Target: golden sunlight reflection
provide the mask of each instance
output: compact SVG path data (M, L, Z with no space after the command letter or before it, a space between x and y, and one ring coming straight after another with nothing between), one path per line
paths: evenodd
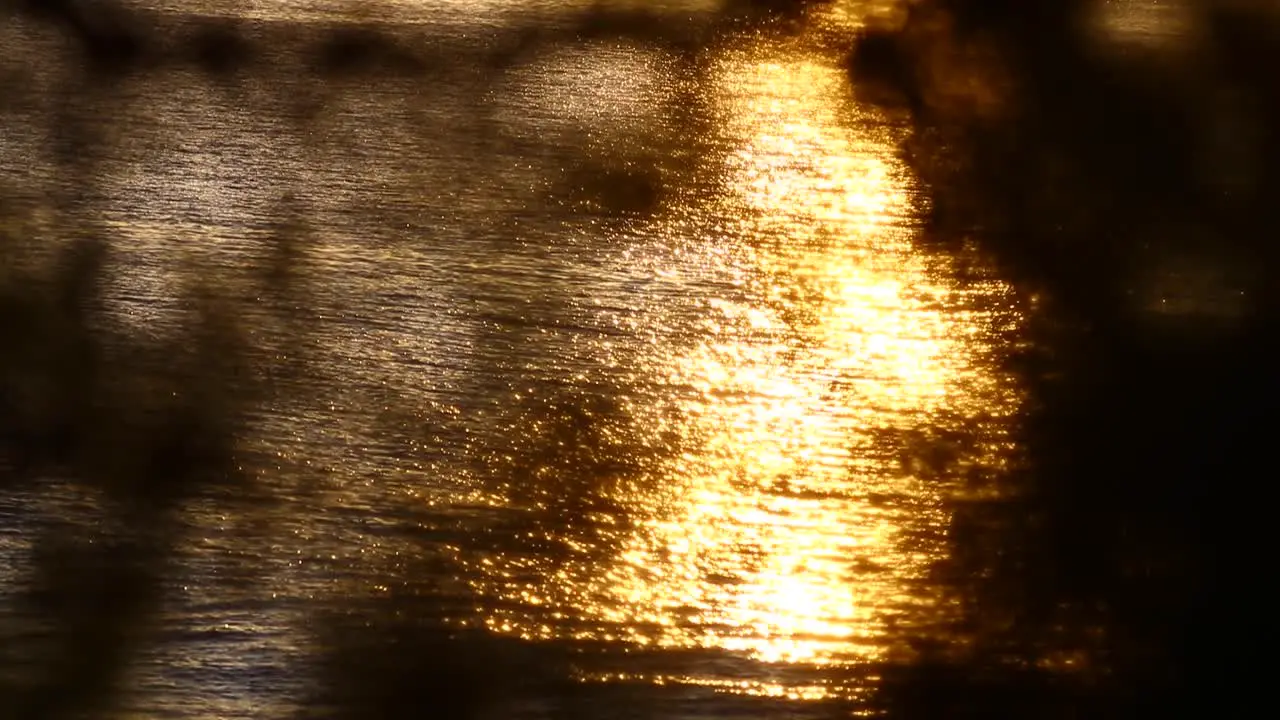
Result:
M615 535L614 556L559 564L540 582L509 592L523 603L573 609L575 620L567 624L516 609L491 614L489 627L530 637L622 640L640 647L702 649L772 663L818 667L873 661L887 650L890 630L927 622L936 610L925 579L929 565L945 553L945 481L907 472L894 443L911 430L1011 411L1008 395L983 365L982 327L992 319L969 309L936 258L927 257L912 245L910 182L895 155L893 131L852 104L847 81L837 64L806 48L762 46L722 55L716 69L719 178L724 191L715 199L694 199L671 211L647 265L663 298L682 296L680 284L701 281L714 297L686 302L655 301L635 326L657 328L660 337L638 362L658 398L629 408L643 426L661 426L680 448L613 491L632 523ZM749 694L810 698L828 693L824 686L752 684L694 675L666 680ZM507 559L509 578L528 570Z
M903 578L920 574L919 562L899 551L894 517L905 508L879 507L867 498L873 489L884 490L896 468L878 468L876 478L851 462L858 437L900 424L902 417L944 402L958 355L940 302L945 291L931 284L889 221L906 211L906 191L889 167L888 142L858 137L840 122L845 106L838 71L805 61L745 56L726 60L722 68L726 127L740 148L729 156L728 180L734 192L725 211L743 222L751 246L741 249L751 279L747 296L710 302L703 343L680 355L664 358L673 385L695 388L684 409L686 442L702 450L684 455L668 469L670 482L682 486L682 498L656 513L606 580L617 599L608 605L643 615L647 625L662 628L656 642L720 647L770 662L827 663L876 655L885 614L896 611ZM936 498L917 493L890 502L927 514L936 506ZM873 576L850 572L859 561L884 568Z

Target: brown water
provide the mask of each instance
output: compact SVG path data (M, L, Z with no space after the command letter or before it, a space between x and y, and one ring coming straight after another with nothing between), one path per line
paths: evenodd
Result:
M507 34L568 24L570 3L543 3L518 14L502 3L453 3L447 13L399 2L411 41L453 48L428 77L322 80L303 70L293 47L328 6L255 3L256 33L279 39L262 69L226 85L177 69L136 74L74 101L72 114L100 138L87 152L95 180L76 187L55 161L50 118L59 111L60 63L40 63L1 115L0 166L15 228L53 244L67 216L88 216L112 238L104 318L116 330L158 342L179 332L187 317L182 294L200 284L231 304L250 344L254 375L268 386L238 444L239 461L270 502L197 501L184 508L185 538L169 580L162 623L131 671L124 711L140 717L261 717L305 701L311 681L316 609L412 589L439 599L437 621L534 648L585 643L617 650L614 661L580 667L581 683L649 683L702 701L664 715L708 715L742 699L856 697L871 686L874 666L908 630L926 628L947 615L929 568L945 554L946 507L961 481L926 462L965 446L967 468L1001 461L1004 419L1017 409L1017 390L993 369L992 342L1019 317L997 281L961 281L955 263L916 244L919 192L895 151L902 127L856 99L841 68L843 30L862 21L860 5L835 5L796 27L741 28L693 54L644 37L548 42L500 73L480 64ZM0 588L20 582L38 517L95 511L97 496L70 483L57 495L8 501L0 544ZM695 33L712 15L670 2L672 34ZM50 46L37 29L15 25L0 31L4 48ZM281 218L298 219L280 275ZM15 72L21 51L0 53Z

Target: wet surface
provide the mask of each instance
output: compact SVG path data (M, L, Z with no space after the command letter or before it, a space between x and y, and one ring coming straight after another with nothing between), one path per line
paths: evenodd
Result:
M466 637L506 658L563 658L574 683L676 699L659 716L727 716L782 699L796 712L822 712L827 699L859 701L876 683L876 663L946 624L954 612L932 570L946 555L951 502L1005 463L1022 392L996 356L1024 315L1007 286L972 264L917 242L926 200L898 153L905 121L858 101L844 68L848 33L871 9L845 3L816 10L803 22L722 24L706 7L663 4L656 29L583 33L569 4L543 3L518 16L502 4L396 5L393 37L431 63L320 76L307 50L337 16L322 5L259 4L238 12L258 53L254 69L220 82L182 65L133 73L90 87L76 85L55 39L34 25L3 28L3 72L24 77L23 89L0 107L0 184L14 244L11 269L38 274L76 231L108 240L93 327L136 349L145 362L115 366L145 385L186 341L201 296L234 325L245 393L232 464L248 483L195 494L175 508L179 539L164 573L161 610L129 668L122 713L148 717L257 717L310 703L330 637L319 628L327 612L356 617L405 596L440 637ZM56 474L0 505L0 588L20 586L48 524L69 523L87 538L110 534L111 498ZM500 713L548 714L535 693ZM26 66L23 52L50 59Z

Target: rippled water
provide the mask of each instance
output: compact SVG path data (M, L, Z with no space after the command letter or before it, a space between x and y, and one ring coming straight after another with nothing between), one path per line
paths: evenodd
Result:
M225 84L179 69L133 75L66 102L58 62L42 63L3 111L0 165L17 226L52 244L66 216L89 217L111 240L103 323L149 343L179 336L190 317L185 293L198 286L229 303L250 347L252 375L265 385L237 454L262 497L248 504L209 497L184 506L185 538L168 578L163 620L130 673L127 711L148 717L255 717L305 701L313 678L317 609L411 590L432 598L439 623L532 647L604 646L611 659L577 667L582 683L649 683L700 701L672 714L705 715L758 696L803 701L859 695L904 631L927 627L946 614L929 569L945 552L946 508L959 480L929 461L965 453L967 467L1000 462L1003 419L1017 408L1017 391L993 368L992 339L1019 317L998 281L960 280L955 262L916 245L919 193L895 152L902 127L857 100L841 68L846 28L860 21L861 6L828 7L801 25L728 28L697 53L643 36L575 40L558 34L499 72L483 65L508 34L569 24L569 4L544 3L523 15L500 3L456 3L440 13L403 3L406 42L451 48L425 77L309 77L296 51L326 7L257 3L253 30L272 48L262 69ZM99 513L95 493L68 483L57 494L5 500L0 582L19 582L41 517ZM51 119L62 111L98 139L83 149L93 180L77 186L57 162ZM695 34L714 20L706 10L670 3L672 35ZM8 47L50 47L39 30L14 26L3 30Z

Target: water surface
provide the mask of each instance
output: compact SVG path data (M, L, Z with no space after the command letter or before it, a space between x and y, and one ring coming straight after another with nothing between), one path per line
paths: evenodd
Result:
M902 122L858 102L840 63L864 7L837 4L804 21L704 31L714 40L697 51L640 33L572 40L573 4L544 3L521 15L502 4L396 5L402 41L456 49L454 57L417 74L329 79L309 74L299 49L334 16L325 5L257 4L249 32L271 49L255 71L222 83L180 67L133 74L73 97L58 61L43 62L3 115L0 160L14 228L39 239L30 259L80 221L111 238L101 323L144 344L183 336L194 288L227 302L248 343L252 378L264 387L236 444L237 460L262 496L251 503L210 496L183 506L184 540L168 578L163 618L131 672L125 710L146 717L254 717L309 701L321 641L315 613L408 593L430 598L430 623L525 648L587 652L572 673L586 685L637 684L681 700L661 715L707 716L767 697L796 703L861 696L905 635L937 626L950 612L930 570L946 553L947 501L960 490L962 470L999 464L1019 393L995 368L993 343L1019 316L1004 285L967 274L917 241L922 195L896 153ZM1 544L4 586L19 583L41 517L97 517L102 499L75 483L52 480L58 491L9 501ZM531 26L548 38L499 70L487 66L503 39ZM670 3L671 35L694 35L717 22L709 10ZM77 123L92 140L75 163L59 154L54 120ZM50 40L30 27L5 28L5 46L37 50Z

